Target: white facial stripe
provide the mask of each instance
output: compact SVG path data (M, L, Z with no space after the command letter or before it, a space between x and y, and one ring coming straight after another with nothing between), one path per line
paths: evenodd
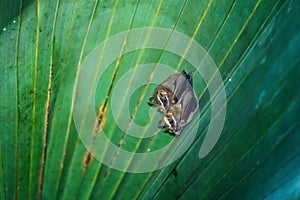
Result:
M167 125L168 125L169 129L173 130L173 128L170 123L167 117L165 116L164 115L164 120Z
M157 98L161 105L162 107L163 105L163 103L161 99L160 98L159 94L157 94Z

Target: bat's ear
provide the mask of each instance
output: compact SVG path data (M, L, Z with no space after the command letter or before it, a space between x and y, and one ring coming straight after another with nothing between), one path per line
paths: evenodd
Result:
M190 75L185 72L187 71L183 70L182 70L181 74L187 79L189 79L189 77Z
M184 69L182 72L182 74L188 81L191 86L192 88L193 86L193 77L194 71L191 71L188 75Z
M192 71L187 75L187 79L189 83L191 86L192 88L193 86L193 77L194 71Z
M149 98L147 103L151 106L154 106L155 104L154 97L151 97Z

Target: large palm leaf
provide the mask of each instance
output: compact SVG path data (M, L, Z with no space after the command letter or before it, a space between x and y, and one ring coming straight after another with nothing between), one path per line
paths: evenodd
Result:
M169 199L264 198L299 198L300 165L299 146L300 141L299 126L300 101L298 78L300 74L298 50L300 43L299 5L297 1L260 0L242 1L224 1L202 0L168 1L158 0L154 1L136 0L125 1L79 0L73 1L67 0L45 1L38 0L34 2L22 1L1 2L0 41L1 92L0 147L0 191L1 199L33 199L37 198L52 199L97 199ZM194 79L194 86L199 99L201 115L198 132L194 141L185 154L170 165L162 169L145 173L126 173L104 165L92 156L89 149L84 146L78 135L73 116L75 101L74 94L82 62L97 45L114 35L124 31L144 27L161 27L181 32L198 42L209 54L216 64L224 82L227 98L226 120L221 136L213 150L204 158L198 159L198 153L209 125L210 115L210 96L207 89L209 85L197 74ZM115 124L110 101L115 84L125 73L137 66L147 63L162 63L178 70L185 69L192 70L192 66L183 59L163 50L145 49L129 53L111 64L100 79L95 96L95 110L102 108L104 119L101 126L112 142L126 150L136 152L145 152L157 150L174 138L161 132L153 138L147 139L130 137ZM131 123L144 124L149 122L147 99L152 93L155 86L150 84L139 88L131 98L129 106L134 119ZM131 164L129 159L126 164Z

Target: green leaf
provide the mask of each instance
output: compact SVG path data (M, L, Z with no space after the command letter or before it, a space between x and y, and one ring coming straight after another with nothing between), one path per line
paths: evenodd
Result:
M168 1L159 0L101 1L66 0L46 1L14 1L0 3L0 68L1 93L0 110L0 199L198 199L219 199L288 198L299 199L300 162L299 149L300 138L299 127L300 100L298 78L300 74L299 61L300 31L299 14L300 8L296 1L273 0L227 1L202 0ZM114 115L112 102L113 92L124 75L131 70L135 74L140 65L151 63L159 63L170 67L177 71L191 71L195 68L184 58L166 50L144 48L126 52L132 38L126 36L119 47L105 46L104 42L122 32L146 27L158 27L180 32L198 42L213 59L224 82L227 100L226 120L220 137L213 149L206 157L199 159L198 154L210 124L212 112L212 100L221 96L220 90L213 99L208 88L213 84L196 73L194 77L194 89L199 99L200 117L194 124L199 124L196 137L183 155L164 168L144 173L130 173L125 171L138 169L147 160L135 160L134 156L122 161L126 170L120 171L101 162L93 153L100 149L100 155L112 165L121 159L120 150L136 153L148 153L161 149L171 141L183 141L177 148L183 148L188 137L184 134L174 138L160 130L156 135L148 138L133 137L127 131L134 123L142 126L151 123L147 101L156 87L149 76L139 77L147 82L130 96L129 90L134 84L134 74L126 84L128 88L123 94L117 94L121 108L128 106L131 118L125 131L115 122L121 119ZM95 100L94 110L102 119L99 126L103 129L103 133L119 150L110 152L108 146L99 144L96 136L92 136L88 146L79 135L78 125L75 119L77 103L81 101L76 92L86 60L99 44L104 44L104 50L99 56L99 64L109 57L108 50L116 48L111 54L121 55L104 69L102 65L95 69L104 71L90 100ZM142 35L144 46L151 44L150 31ZM162 155L162 161L173 158L175 150ZM96 71L88 81L95 81ZM129 104L125 105L125 98L130 97ZM161 116L157 111L152 117ZM178 46L187 52L189 48ZM88 92L93 89L85 87ZM82 113L89 112L83 108ZM88 116L82 122L88 121Z

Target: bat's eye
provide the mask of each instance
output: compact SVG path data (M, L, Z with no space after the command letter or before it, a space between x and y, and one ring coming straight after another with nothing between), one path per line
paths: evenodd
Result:
M162 101L164 106L167 106L168 104L169 103L167 98L163 98Z
M169 122L172 127L175 125L175 121L171 118L170 120L169 118Z
M169 112L168 111L167 116L169 123L173 129L174 129L177 124L175 117L174 118L173 113Z

